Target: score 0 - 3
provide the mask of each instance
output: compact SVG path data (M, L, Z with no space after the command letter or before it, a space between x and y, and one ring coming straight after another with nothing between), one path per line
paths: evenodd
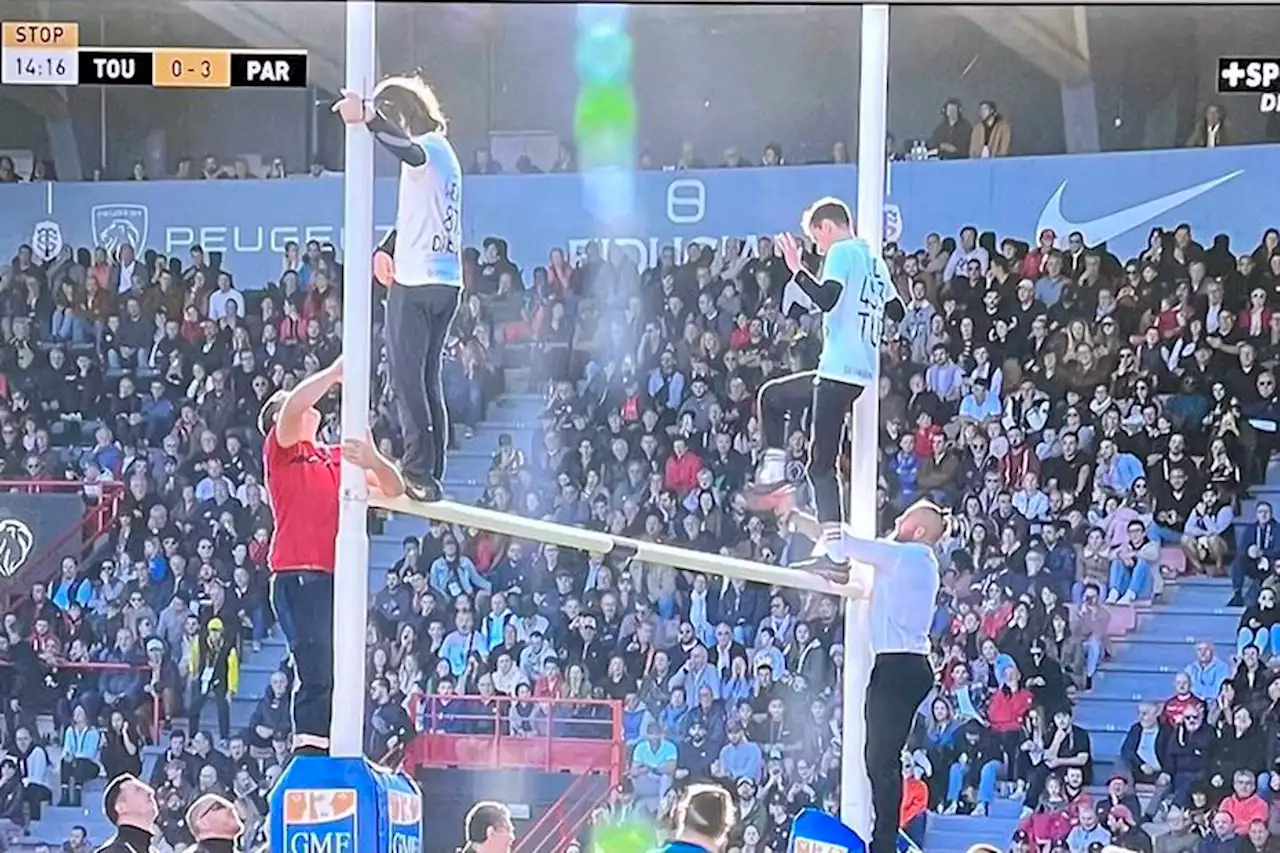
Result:
M78 81L77 51L79 44L79 25L73 22L59 23L29 22L4 22L0 42L3 49L0 83L11 85L76 85Z

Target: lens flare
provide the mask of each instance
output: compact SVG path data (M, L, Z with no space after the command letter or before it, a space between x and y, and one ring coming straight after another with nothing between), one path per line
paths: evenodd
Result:
M575 103L575 140L586 205L599 220L617 225L632 211L634 200L634 179L632 175L636 160L637 108L631 80L633 45L628 32L629 7L623 5L578 5L577 10L577 38L575 46L575 68L578 79L578 91Z

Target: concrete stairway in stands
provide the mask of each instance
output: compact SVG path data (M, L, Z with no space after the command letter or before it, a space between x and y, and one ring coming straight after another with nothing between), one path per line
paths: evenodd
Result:
M445 488L452 499L467 502L477 501L485 488L491 457L501 435L508 434L527 455L533 451L538 417L546 403L541 395L526 393L528 370L507 370L507 387L513 390L490 404L487 420L477 425L469 438L460 427L455 429L459 447L450 453ZM30 835L20 840L14 850L34 849L40 842L59 850L74 825L85 826L94 845L108 838L111 828L102 814L99 802L101 782L94 782L87 790L82 808L46 807L39 822L32 825ZM277 635L269 636L258 653L245 646L241 663L240 692L232 699L231 715L232 733L244 730L260 698L266 693L270 676L286 658L285 642ZM422 535L426 523L416 518L394 518L381 534L371 538L370 565L370 590L380 589L387 571L400 556L404 535ZM216 731L216 718L212 708L205 708L200 724L207 730ZM144 772L148 774L161 747L147 748ZM61 750L49 747L51 760L56 768Z
M1137 715L1137 704L1142 700L1162 701L1172 693L1173 676L1193 660L1195 641L1210 639L1216 644L1224 661L1233 653L1241 609L1226 606L1231 596L1230 582L1224 579L1188 578L1167 585L1161 603L1139 609L1135 630L1114 641L1114 658L1101 666L1092 690L1080 695L1075 718L1090 734L1095 762L1094 782L1101 786L1116 767L1122 742ZM1017 825L1022 802L998 800L988 817L930 815L925 847L928 853L959 853L978 841L993 843L1003 848ZM1252 497L1243 502L1241 521L1252 520L1257 500L1267 500L1280 507L1280 460L1270 464L1265 483L1251 490Z
M1094 783L1101 786L1116 767L1123 739L1137 716L1137 705L1142 700L1162 701L1172 693L1173 676L1193 659L1194 642L1205 639L1215 641L1225 658L1233 649L1239 610L1225 606L1230 596L1230 585L1226 580L1191 578L1167 585L1162 603L1139 609L1135 630L1114 640L1114 659L1103 664L1095 679L1093 689L1080 695L1076 710L1076 722L1089 733L1095 758ZM930 815L925 847L928 853L960 853L976 842L988 842L1004 847L1017 826L1022 802L1000 798L987 817Z

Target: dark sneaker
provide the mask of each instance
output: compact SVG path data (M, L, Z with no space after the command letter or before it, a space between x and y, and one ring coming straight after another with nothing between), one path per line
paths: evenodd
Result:
M406 495L412 499L422 502L433 502L441 500L443 496L443 488L440 482L434 478L430 478L425 482L421 483L407 480L405 484Z
M1243 607L1245 603L1241 594L1234 594L1229 601L1226 606L1231 607Z
M790 563L790 568L801 570L822 577L835 583L847 583L850 578L850 564L839 562L824 554Z

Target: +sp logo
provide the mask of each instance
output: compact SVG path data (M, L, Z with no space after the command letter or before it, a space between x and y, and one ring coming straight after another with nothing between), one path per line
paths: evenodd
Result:
M1273 93L1280 92L1280 58L1236 57L1221 57L1218 62L1218 93Z

